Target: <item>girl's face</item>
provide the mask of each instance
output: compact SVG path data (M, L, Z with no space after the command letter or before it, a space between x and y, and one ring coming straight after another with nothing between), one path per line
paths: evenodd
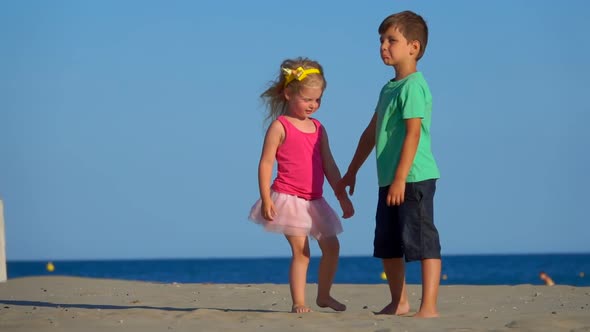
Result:
M323 87L319 86L302 86L299 90L299 92L293 92L292 94L288 88L285 92L285 97L288 102L288 113L292 116L301 119L309 118L314 113L318 110L321 104L321 99L323 92Z

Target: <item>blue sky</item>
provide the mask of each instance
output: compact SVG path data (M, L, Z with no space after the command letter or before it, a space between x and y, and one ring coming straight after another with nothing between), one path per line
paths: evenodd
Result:
M289 246L282 236L265 232L245 218L258 195L257 167L264 131L264 110L258 96L277 73L282 59L305 55L322 62L329 84L317 115L329 132L333 154L342 171L347 168L361 133L372 115L380 88L394 73L380 61L377 28L383 17L406 8L422 14L430 25L430 41L419 67L431 86L434 102L432 133L434 153L442 173L436 196L435 212L444 254L590 252L590 222L586 207L589 197L590 106L587 101L590 51L590 1L388 1L354 2L298 1L295 7L276 1L234 1L0 1L0 192L5 208L7 255L9 260L95 259L289 256ZM342 255L371 255L377 188L375 165L372 155L359 173L354 201L357 214L344 222L345 231L340 237ZM330 189L326 186L326 198L337 208ZM311 255L320 254L314 241Z

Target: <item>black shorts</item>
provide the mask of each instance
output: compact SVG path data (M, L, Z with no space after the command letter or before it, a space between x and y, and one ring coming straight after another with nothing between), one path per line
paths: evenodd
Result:
M400 258L404 257L407 262L431 258L441 258L441 250L438 232L434 224L433 213L433 202L436 186L436 179L422 181L406 184L404 203L398 206L387 206L386 202L389 186L379 188L379 196L376 217L376 224L374 242L374 257L385 259L390 258Z

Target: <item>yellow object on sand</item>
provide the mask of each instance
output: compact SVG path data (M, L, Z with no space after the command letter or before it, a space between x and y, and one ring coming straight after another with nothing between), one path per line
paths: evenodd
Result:
M55 269L55 267L52 262L48 262L46 265L46 268L48 272L53 272Z

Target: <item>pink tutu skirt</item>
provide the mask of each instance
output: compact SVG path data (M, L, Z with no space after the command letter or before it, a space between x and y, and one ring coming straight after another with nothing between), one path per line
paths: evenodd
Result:
M335 211L331 208L324 198L321 198L309 201L299 197L292 195L271 191L271 198L274 203L276 215L271 222L263 218L261 209L262 203L260 199L253 205L250 212L249 219L258 224L262 225L266 231L284 234L294 236L311 236L317 240L326 237L335 236L343 231L342 225L339 217Z

